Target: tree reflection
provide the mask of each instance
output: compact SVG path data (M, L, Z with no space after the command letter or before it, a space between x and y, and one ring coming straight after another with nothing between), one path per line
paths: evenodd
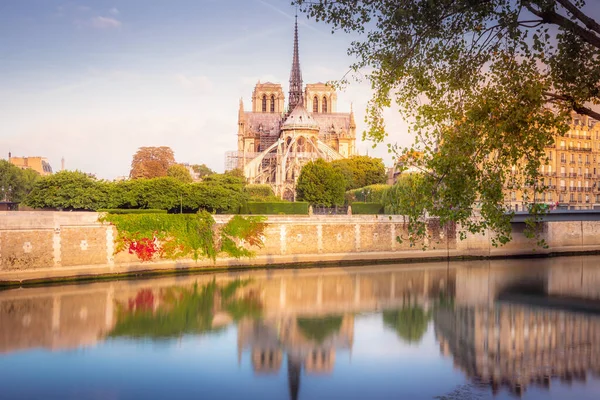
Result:
M194 334L214 332L224 329L224 325L214 318L219 314L220 320L225 322L236 321L244 317L257 317L261 315L262 305L251 293L243 296L237 296L238 290L250 282L238 280L221 287L215 281L199 287L197 283L191 288L175 287L163 289L156 297L149 288L140 290L135 297L126 304L117 303L117 323L109 335L113 337L144 337L156 339L176 337L188 334Z
M339 331L343 320L342 316L335 316L331 316L312 318L298 318L297 323L298 327L306 339L315 341L316 343L320 344L329 336Z
M412 305L396 310L391 310L383 311L383 321L385 326L395 331L400 338L408 343L419 343L426 332L428 324L431 318L431 313L427 311L427 313L420 305Z

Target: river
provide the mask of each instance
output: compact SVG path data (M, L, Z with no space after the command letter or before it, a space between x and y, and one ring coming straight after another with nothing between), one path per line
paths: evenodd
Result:
M596 399L600 397L600 256L581 256L573 257L452 262L338 268L282 269L164 277L160 278L20 288L0 291L0 399L449 399L507 399L520 396L525 399Z

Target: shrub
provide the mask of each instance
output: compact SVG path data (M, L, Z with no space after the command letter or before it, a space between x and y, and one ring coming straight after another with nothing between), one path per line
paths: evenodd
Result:
M384 214L384 206L380 203L368 202L370 203L359 202L355 202L351 204L352 210L352 214L360 215L361 214L367 214L371 215L378 214Z
M347 191L345 197L346 203L351 204L358 201L363 202L381 203L383 198L384 193L391 187L390 185L380 184L374 184L376 185L371 185L352 190Z
M309 204L306 202L247 202L245 209L244 207L239 211L243 214L266 215L288 214L291 215L307 215Z
M99 212L103 212L111 214L166 214L168 210L154 209L100 209L96 211Z

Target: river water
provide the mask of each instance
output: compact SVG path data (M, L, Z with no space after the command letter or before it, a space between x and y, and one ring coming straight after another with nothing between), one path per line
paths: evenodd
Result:
M175 276L165 278L12 289L0 292L0 399L435 399L506 399L520 396L525 399L600 399L600 256L574 257L286 270Z

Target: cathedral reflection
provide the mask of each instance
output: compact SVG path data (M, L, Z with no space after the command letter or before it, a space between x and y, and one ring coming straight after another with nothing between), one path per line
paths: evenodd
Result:
M432 329L442 354L452 358L455 366L474 382L485 385L495 392L503 388L519 395L533 385L548 388L556 378L568 383L600 374L600 315L575 309L599 310L597 301L600 297L600 268L584 266L579 258L540 261L528 260L526 267L520 260L418 265L268 271L161 278L152 280L120 281L81 285L27 288L0 292L0 354L38 348L60 350L93 346L110 338L144 338L161 340L189 335L210 335L236 324L238 364L249 366L256 375L287 374L291 399L299 398L301 378L313 374L327 375L335 372L336 364L351 357L356 338L355 322L364 313L380 312L384 329L394 332L402 344L419 345L428 329ZM532 289L535 295L512 298L506 293L528 294Z

